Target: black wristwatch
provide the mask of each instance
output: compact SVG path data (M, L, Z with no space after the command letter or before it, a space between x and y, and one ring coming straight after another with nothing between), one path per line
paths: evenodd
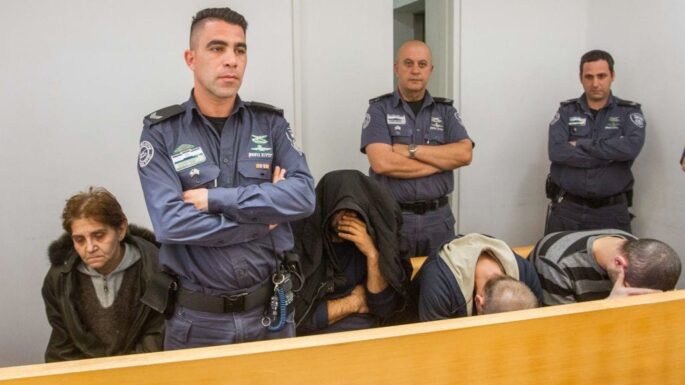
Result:
M414 159L416 157L417 145L413 143L411 144L409 144L408 149L409 153L409 157L410 159Z

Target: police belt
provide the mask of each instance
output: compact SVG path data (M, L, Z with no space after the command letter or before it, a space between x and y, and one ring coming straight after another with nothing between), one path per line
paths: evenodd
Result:
M213 313L226 313L247 311L261 306L265 306L273 293L274 286L271 279L269 278L253 291L235 294L213 295L186 289L182 287L178 290L176 299L177 303L189 309Z
M399 205L402 211L406 211L421 215L429 211L433 211L446 205L449 200L447 196L443 196L436 199L430 200L407 202L399 202Z
M563 196L563 199L582 205L592 208L598 208L617 204L627 202L626 195L625 193L619 193L611 196L600 198L586 198L571 194L567 193Z

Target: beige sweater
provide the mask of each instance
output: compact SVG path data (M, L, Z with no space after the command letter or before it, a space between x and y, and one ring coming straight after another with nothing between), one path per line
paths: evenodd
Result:
M487 252L493 257L497 259L503 267L506 275L518 280L519 276L518 266L513 252L507 244L500 240L475 233L472 233L456 239L446 244L439 250L438 255L449 267L453 274L461 290L467 305L467 314L471 317L473 308L472 302L475 284L475 269L479 257L483 252Z

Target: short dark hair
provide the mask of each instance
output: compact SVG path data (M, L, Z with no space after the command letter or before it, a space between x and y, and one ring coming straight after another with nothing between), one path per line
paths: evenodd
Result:
M62 214L62 227L68 234L72 235L72 223L78 219L91 219L108 226L118 229L125 223L127 223L127 219L120 204L110 192L104 188L91 186L88 190L77 193L68 199Z
M608 63L609 69L612 74L614 73L614 60L612 56L608 52L601 50L592 50L587 52L581 57L580 64L580 74L584 73L583 72L583 65L588 62L592 62L602 60L606 61Z
M227 7L222 8L207 8L197 12L193 18L191 23L190 34L190 44L192 47L192 38L194 33L198 27L205 23L204 21L212 19L221 20L229 24L240 26L245 34L246 32L248 24L245 18L239 13Z
M538 307L538 303L537 299L528 286L521 282L508 276L498 276L489 280L484 287L484 295L483 314L491 314L519 310L529 309Z
M625 271L625 281L632 287L648 288L658 290L674 290L681 273L681 262L679 256L669 245L657 240L644 238L636 240L631 239L625 242L621 248L624 256L627 260L628 265Z

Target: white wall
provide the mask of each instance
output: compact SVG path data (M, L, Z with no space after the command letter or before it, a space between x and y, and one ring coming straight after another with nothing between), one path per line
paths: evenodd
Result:
M431 47L432 55L432 60L435 65L428 88L430 93L434 96L453 98L453 81L452 77L453 71L452 55L452 50L456 49L453 38L453 28L451 15L453 12L453 0L430 0L425 2L425 42Z
M48 264L45 251L49 242L60 234L59 217L65 198L90 184L106 185L119 197L132 222L149 224L134 165L143 114L187 99L193 78L182 62L191 15L201 7L226 5L218 1L67 1L58 3L5 0L0 18L0 41L4 56L0 63L0 135L3 182L0 194L0 241L2 245L0 299L5 316L0 321L0 366L40 362L49 332L39 290ZM607 48L617 58L616 94L642 102L649 125L647 143L636 164L636 233L665 239L684 255L682 214L685 209L685 177L676 164L685 140L678 113L684 98L685 81L680 73L685 61L682 23L685 6L675 0L649 2L608 0L566 2L561 0L455 0L454 94L467 127L476 144L473 164L462 170L459 205L460 232L488 232L514 244L530 244L541 236L546 203L542 187L549 164L546 149L548 125L560 101L582 93L577 77L579 55L595 46ZM344 168L367 169L366 159L358 150L361 125L369 99L392 89L392 1L242 0L229 3L248 18L249 64L241 96L284 107L307 153L310 166L317 180L328 170Z
M641 103L648 123L646 141L641 153L633 166L635 177L635 193L633 231L639 236L659 239L671 245L685 259L685 175L677 163L685 146L685 130L683 126L682 111L685 104L685 78L682 73L685 66L685 3L675 0L664 0L653 2L617 0L605 0L594 3L589 18L588 48L598 48L610 51L616 62L615 66L616 78L613 88L617 96ZM681 275L679 287L685 288L685 276Z
M136 171L137 146L144 115L156 109L186 100L192 85L191 72L185 67L182 54L187 45L191 17L197 10L209 6L226 6L222 1L146 1L122 0L96 1L74 0L58 2L12 0L4 1L0 15L0 44L4 53L0 65L0 144L0 162L3 166L0 208L0 243L3 247L0 263L3 278L0 282L0 301L4 315L0 320L0 366L41 362L49 331L39 290L48 267L46 248L61 232L59 219L65 198L91 184L106 186L119 198L131 222L150 225ZM284 107L289 117L293 115L291 3L279 0L259 1L231 1L231 6L245 15L250 25L248 29L249 60L242 96ZM357 112L359 123L363 115Z
M368 167L366 156L359 151L361 128L369 100L374 97L392 91L393 69L393 13L392 2L355 0L341 1L303 0L296 2L298 26L296 40L300 54L296 65L300 71L298 84L301 88L303 147L307 154L308 163L316 181L327 172L336 169L357 169L367 173Z
M549 166L547 151L547 128L561 100L579 96L582 92L577 75L577 63L586 45L587 17L587 1L521 0L517 1L497 0L487 1L461 0L461 7L454 7L461 20L455 23L455 33L461 35L461 62L454 67L461 71L455 82L461 80L460 94L462 118L470 135L476 143L472 164L462 169L460 177L459 232L484 232L501 238L513 245L531 244L542 236L547 202L544 196L544 182Z

